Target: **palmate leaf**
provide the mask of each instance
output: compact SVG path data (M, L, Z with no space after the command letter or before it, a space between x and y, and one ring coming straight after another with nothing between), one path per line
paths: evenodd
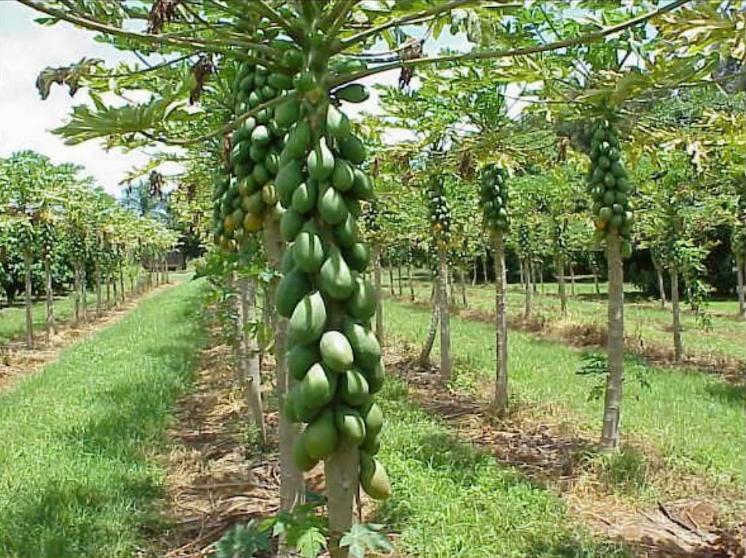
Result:
M87 77L94 75L96 70L103 64L103 60L99 59L91 59L83 57L78 63L63 67L46 67L39 74L36 81L36 86L42 100L46 100L49 96L52 84L55 83L68 86L70 97L73 97L80 87L84 84Z
M350 555L354 558L364 558L367 552L384 552L389 553L394 550L392 545L385 534L381 532L382 526L375 524L369 524L359 523L353 525L351 529L340 539L340 546L349 548Z

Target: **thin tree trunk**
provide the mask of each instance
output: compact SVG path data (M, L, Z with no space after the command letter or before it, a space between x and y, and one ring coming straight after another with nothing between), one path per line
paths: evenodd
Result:
M472 280L471 282L472 286L476 286L477 282L477 278L478 268L477 262L476 260L472 266Z
M508 405L508 372L507 361L508 357L506 303L506 291L507 277L505 263L503 236L502 231L497 231L495 238L495 249L496 297L495 301L496 307L496 375L494 399L493 405L496 414L501 417L506 414Z
M525 259L521 257L519 269L520 281L520 282L522 286L526 287L525 268Z
M261 388L260 361L259 357L260 353L256 337L247 333L246 327L256 319L256 281L245 277L238 280L239 291L239 329L241 345L240 360L240 367L245 393L246 402L251 412L253 422L263 446L266 442L266 434Z
M54 297L50 256L47 254L44 259L45 277L46 305L46 342L49 343L52 336L55 332L54 305Z
M530 274L528 268L528 262L524 258L522 268L523 266L523 274L525 281L524 283L525 287L524 314L524 319L529 319L531 315L532 307L532 291L530 279Z
M376 294L376 329L375 333L382 348L384 344L384 322L383 307L381 258L381 251L379 246L374 245L374 286Z
M571 296L574 297L576 296L576 285L574 269L574 268L571 262L569 268L571 280Z
M679 283L679 275L677 267L675 265L670 268L671 290L672 322L673 331L674 353L674 359L676 363L680 363L683 357L683 345L681 333Z
M439 305L436 299L432 305L431 319L426 338L424 342L419 356L417 361L420 367L425 367L429 365L430 361L430 356L438 329L439 319Z
M659 294L661 309L665 308L666 300L666 295L665 288L664 279L661 266L654 261L654 267L656 272L658 285Z
M303 473L295 466L293 458L293 446L299 438L302 431L301 425L290 422L283 413L279 413L278 423L280 475L280 509L287 512L304 502L305 491ZM275 314L274 327L274 340L276 384L280 408L283 407L286 394L293 386L295 382L287 370L286 354L287 338L287 319ZM281 237L278 224L271 219L266 219L264 226L264 239L265 251L270 264L275 270L279 270L284 248L284 244ZM269 301L274 300L274 292L278 281L276 277L272 283Z
M108 273L107 272L107 277L105 282L106 284L106 303L107 309L111 307L111 283L110 278Z
M415 293L412 272L412 262L409 260L407 270L408 282L410 293L410 299L413 303L415 300Z
M122 263L120 263L119 268L119 274L120 292L122 304L126 302L125 279L124 271L124 267Z
M111 283L112 285L113 295L114 307L118 306L120 301L119 300L118 285L116 276L112 274L112 278Z
M450 324L448 302L448 272L447 253L445 248L442 247L438 249L438 262L439 266L438 283L438 298L440 325L440 370L441 378L444 383L450 381L452 377L451 343L450 338Z
M32 270L33 260L31 250L26 249L24 253L25 288L25 300L26 322L26 344L29 349L34 349L33 319L32 283Z
M389 277L389 289L390 295L393 299L394 295L395 297L394 279L393 269L389 261L388 273Z
M744 280L746 272L746 264L742 265L742 262L736 260L737 274L737 290L739 306L739 312L738 314L741 319L746 319L746 287L744 284Z
M543 265L539 265L539 275L540 291L542 295L545 294L544 272Z
M81 316L81 272L80 268L81 266L79 261L75 261L74 264L73 297L74 299L74 322L76 326L79 324Z
M398 286L398 294L400 298L403 294L403 289L402 268L401 263L397 263L397 272L398 278L397 276Z
M567 298L565 280L565 264L563 256L558 256L556 262L557 268L558 290L561 308L561 316L566 319L567 316Z
M486 246L484 248L484 252L482 260L482 268L484 280L486 284L489 280L488 275L488 263L487 263L489 255L488 254L488 250Z
M354 501L359 492L359 448L349 445L342 445L324 461L325 478L327 490L327 503L329 534L329 550L331 558L347 558L349 551L349 547L341 547L339 543L342 536L351 529L353 520Z
M600 287L599 283L597 266L593 265L592 268L592 274L594 283L595 291L597 295L601 295Z
M456 298L454 293L455 283L452 270L448 267L448 275L446 280L449 287L449 302L455 306L456 304Z
M462 303L464 308L468 308L468 304L466 286L465 280L464 273L463 269L459 268L458 273L459 277L460 287L462 298Z
M82 306L82 313L83 321L86 322L88 321L88 312L87 314L88 306L87 304L88 294L87 275L85 265L81 269L81 274Z
M537 273L536 272L536 265L534 261L530 261L530 275L533 291L534 293L538 293L538 282L536 278Z
M601 449L608 452L618 450L620 438L620 427L624 366L624 312L623 269L621 253L621 239L617 233L609 233L607 240L607 253L609 282L608 289L608 342L607 346L608 362L608 373L605 394L602 435L601 440Z

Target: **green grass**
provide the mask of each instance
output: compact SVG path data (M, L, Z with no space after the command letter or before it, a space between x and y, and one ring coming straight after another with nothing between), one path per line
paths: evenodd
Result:
M622 427L625 434L641 435L653 441L659 448L667 463L709 476L716 481L746 483L746 436L743 431L746 420L746 389L728 383L716 376L693 371L649 368L646 377L650 384L650 391L645 390L628 378L623 411ZM600 400L589 400L588 396L597 379L575 374L582 356L578 352L564 345L519 332L511 331L509 341L509 357L510 379L513 399L533 404L550 403L568 410L573 418L587 428L600 431L602 404ZM456 385L467 390L494 377L494 330L492 325L455 318L451 321L453 345L457 371ZM421 343L430 318L429 311L409 307L389 300L384 309L388 331L403 341Z
M705 330L698 324L696 316L690 311L688 305L682 304L682 320L684 348L686 352L707 358L724 357L746 361L746 321L736 319L737 311L737 300L711 301L708 308L711 318L711 328ZM625 333L631 337L641 337L646 343L671 348L673 341L670 330L672 321L669 303L663 310L657 301L642 299L632 286L626 285L625 292L629 295L625 305ZM568 318L575 323L594 323L605 327L606 317L606 284L601 284L601 296L596 295L592 284L579 283L575 286L577 296L568 298ZM548 283L544 286L546 295L539 293L533 297L533 309L536 314L541 314L549 318L560 319L560 301L557 295L557 284ZM494 287L490 285L467 286L467 299L471 308L494 313ZM519 285L511 284L508 290L507 302L509 316L517 318L523 314L524 295ZM415 289L418 300L428 300L431 288L429 283L417 282ZM457 288L455 292L456 303L461 303L461 291ZM388 275L384 274L386 281L386 292L388 292ZM571 287L567 284L567 292L569 297ZM408 296L406 285L403 293Z
M176 397L186 388L197 353L205 339L195 314L201 286L196 283L185 283L144 300L136 310L111 327L63 352L57 361L0 395L0 510L0 557L29 558L132 557L145 539L141 526L149 524L151 500L159 493L164 473L151 457L164 443L163 435Z
M548 490L533 484L511 468L500 465L488 454L458 439L452 431L408 402L405 387L391 377L380 397L387 419L383 437L381 457L393 482L393 496L378 509L378 518L400 534L397 540L398 550L404 554L432 558L490 558L494 557L559 558L609 558L627 556L618 545L593 539L586 531L572 523L561 500Z

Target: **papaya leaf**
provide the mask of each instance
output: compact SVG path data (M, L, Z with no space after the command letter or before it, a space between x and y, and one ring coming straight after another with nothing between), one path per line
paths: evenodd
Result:
M381 532L383 526L376 524L369 524L359 523L354 525L340 540L340 546L349 548L350 555L354 558L364 558L367 552L384 552L389 553L394 550L391 543L385 534Z
M103 64L103 60L99 59L91 59L83 57L78 63L68 66L53 68L48 66L40 72L36 81L36 86L42 100L46 100L50 93L52 84L67 85L70 97L73 97L79 89L85 82L85 78L94 74L96 70Z

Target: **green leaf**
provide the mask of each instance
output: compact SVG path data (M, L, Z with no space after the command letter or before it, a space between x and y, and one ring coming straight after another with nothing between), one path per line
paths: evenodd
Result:
M354 558L364 558L367 552L384 552L389 553L394 550L393 546L386 535L381 532L383 526L378 524L371 524L359 523L352 526L349 532L344 535L340 541L340 546L349 548L350 555Z

